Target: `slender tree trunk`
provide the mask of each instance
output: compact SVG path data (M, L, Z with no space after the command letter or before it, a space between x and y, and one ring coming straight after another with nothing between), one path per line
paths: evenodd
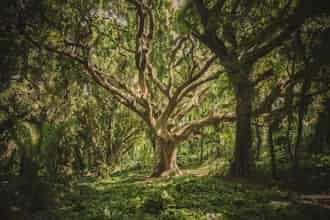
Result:
M302 135L303 129L303 115L299 110L298 117L297 134L295 146L294 151L293 171L294 172L296 172L299 166L300 157L299 153L301 142Z
M293 115L292 108L293 110L293 86L289 86L288 91L288 95L286 98L286 106L288 106L287 118L288 122L287 130L286 135L286 142L287 140L286 147L287 151L291 161L293 161L294 157L292 147L292 142L291 135L292 131Z
M257 161L260 157L262 141L261 133L259 125L257 125L255 126L256 138L255 154L255 158Z
M177 150L175 144L168 140L161 139L157 139L157 143L159 148L159 160L157 165L152 175L154 177L164 176L179 175L181 174L181 172L177 165L177 162L176 158L177 154Z
M305 96L309 89L311 85L311 78L310 74L306 71L300 95L300 99L298 109L298 117L297 134L295 146L294 151L294 159L293 170L294 172L298 169L300 160L300 148L303 131L303 122L307 109L309 102L309 101Z
M202 164L204 157L204 144L203 137L200 142L200 161Z
M267 130L267 140L270 152L271 160L272 177L275 179L277 179L277 166L276 162L275 147L273 141L273 126L270 122L268 129Z
M324 148L330 144L330 111L329 113L330 105L330 99L326 99L322 101L322 109L317 115L316 124L315 122L314 128L314 132L309 145L308 146L309 151L312 153L321 154L319 153L324 153Z
M230 172L231 176L247 176L250 174L251 160L250 154L252 143L252 131L251 127L252 109L252 104L253 90L248 83L245 82L235 85L235 94L237 103L236 106L236 114L237 118L236 123L235 147L234 152L234 159L231 165Z
M106 162L108 165L112 165L110 164L112 163L111 158L113 150L113 145L112 130L113 118L112 114L114 113L111 113L109 117L108 126L108 137L106 153Z
M75 145L74 148L74 169L80 173L82 173L85 169L86 168L82 153L81 153L79 145Z
M21 157L20 166L20 176L24 177L24 179L29 180L30 180L36 177L37 176L38 168L36 163L33 159L32 149L32 146L28 145L28 144L22 147L23 149Z

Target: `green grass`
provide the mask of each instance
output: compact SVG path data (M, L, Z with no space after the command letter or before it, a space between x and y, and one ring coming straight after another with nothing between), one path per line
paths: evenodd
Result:
M171 177L154 179L146 179L147 173L142 172L126 172L118 173L106 179L82 178L74 184L73 190L63 194L59 207L48 213L39 213L40 219L44 219L50 215L49 219L69 219L94 220L99 219L124 220L163 219L171 220L206 219L208 215L215 217L210 219L260 220L273 219L296 220L313 219L330 219L330 210L317 205L304 204L300 202L299 196L295 194L281 191L276 188L270 189L259 185L240 183L236 180L226 181L219 177L209 176L198 177L192 176Z

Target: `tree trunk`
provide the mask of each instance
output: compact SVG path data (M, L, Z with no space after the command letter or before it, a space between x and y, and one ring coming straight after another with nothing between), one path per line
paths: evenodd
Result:
M230 172L231 176L248 176L250 173L251 161L250 152L252 144L252 140L251 136L252 132L251 126L252 110L252 103L253 91L252 87L250 87L248 83L245 82L235 85L235 94L237 102L236 107L236 114L237 118L236 123L235 147L234 152L234 159L231 165Z
M261 151L262 139L261 133L259 125L257 125L255 126L256 138L255 154L255 160L259 160Z
M177 156L177 150L175 144L168 140L161 139L157 139L157 142L159 150L159 156L158 163L152 175L152 177L168 176L174 176L182 174L180 170L177 165L176 154Z
M203 138L201 138L200 143L200 163L202 163L204 158L204 143Z
M80 174L84 171L86 167L85 164L84 159L83 161L83 156L80 150L80 146L77 144L75 145L74 146L74 167L75 171L79 173Z
M314 131L312 136L311 141L308 147L310 153L319 154L324 153L325 148L330 145L330 111L329 113L330 105L330 99L326 99L322 101L322 106L321 110L317 115L316 123L315 123L314 127Z
M309 100L305 96L309 89L311 85L311 74L308 74L308 71L306 71L302 87L300 94L300 99L298 109L298 121L297 130L296 141L294 151L294 161L293 168L294 174L297 170L299 166L300 154L300 150L303 132L303 122L309 103L310 105Z
M278 178L277 173L277 166L276 162L275 147L273 141L273 126L271 122L270 124L267 131L267 140L269 147L271 159L272 178L276 179Z
M286 147L290 160L293 161L294 157L292 147L292 141L291 137L293 120L293 109L294 109L292 105L293 105L293 87L291 84L288 89L288 94L286 98L285 99L285 105L288 106L287 119L288 120L287 124L286 141Z

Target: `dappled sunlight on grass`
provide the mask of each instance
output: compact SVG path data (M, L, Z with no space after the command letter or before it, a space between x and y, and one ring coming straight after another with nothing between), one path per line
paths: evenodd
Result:
M135 172L130 173L124 172L115 174L114 176L104 179L100 179L84 178L76 182L73 191L65 195L62 210L55 214L62 219L182 219L284 219L330 219L330 210L314 205L300 203L298 195L282 191L277 188L271 189L256 187L250 184L246 184L232 181L226 181L218 177L210 176L187 176L156 178L147 178L146 172Z

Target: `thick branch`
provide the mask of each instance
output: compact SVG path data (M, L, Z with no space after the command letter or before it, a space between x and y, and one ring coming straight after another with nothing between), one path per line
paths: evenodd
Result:
M261 74L254 80L253 84L256 85L263 81L268 79L275 74L274 73L274 72L272 68L271 68L267 70Z
M200 129L206 126L222 123L227 122L232 122L236 120L236 117L231 113L225 113L223 114L219 114L211 115L201 119L193 121L180 127L180 128L175 129L175 136L178 140L179 141L183 141L196 130Z
M167 89L170 95L172 87L173 80L174 82L174 77L173 73L175 65L176 56L178 52L181 48L185 42L188 38L186 37L182 37L184 38L178 38L175 42L176 45L174 47L171 52L171 56L170 61L168 67L168 82ZM183 57L182 58L183 60Z
M309 16L309 15L302 10L303 5L299 5L296 9L294 13L282 22L278 23L274 26L270 26L275 30L269 30L268 31L269 27L265 28L264 32L265 31L273 33L272 35L264 34L258 35L258 38L253 39L253 43L252 44L256 46L261 45L252 51L246 54L243 59L247 63L254 62L261 57L267 54L275 48L277 47L285 40L298 30L299 28L305 21Z
M215 60L217 58L214 56L208 60L204 66L198 73L188 80L186 81L180 86L176 89L173 96L171 97L167 106L160 117L160 120L162 123L166 121L172 113L176 107L178 103L182 100L183 97L195 88L196 88L200 85L211 80L203 80L200 82L194 84L197 80L201 78L207 71Z
M225 2L227 1L225 0L218 0L211 10L212 13L219 13L223 7Z
M124 84L114 77L102 72L101 70L97 69L95 65L91 64L86 57L79 56L73 53L65 51L60 49L48 42L47 43L42 43L35 40L27 33L23 31L21 31L22 36L29 42L33 44L36 47L44 49L49 52L56 54L63 57L66 57L83 65L89 74L95 82L107 90L110 91L113 96L121 103L139 115L144 120L149 123L149 121L146 115L145 110L147 110L148 105L144 99L140 98L133 92L127 88L125 84ZM139 108L142 107L142 109Z
M218 57L214 56L210 58L199 71L198 73L193 75L192 77L187 80L181 85L177 88L173 96L175 100L176 99L179 99L179 97L182 97L182 93L186 94L187 93L183 91L187 90L187 89L192 86L192 83L198 80L206 74L208 70L212 65L216 59Z
M210 12L205 6L203 2L203 0L195 0L194 2L201 19L202 24L206 27L208 25L208 21L210 13Z

